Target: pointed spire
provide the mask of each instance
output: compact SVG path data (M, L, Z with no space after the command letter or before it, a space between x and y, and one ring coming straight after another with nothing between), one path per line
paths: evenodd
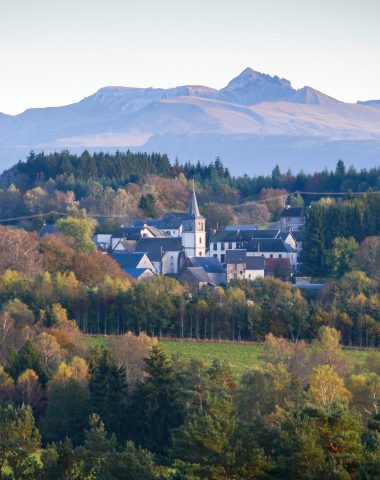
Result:
M194 179L193 180L193 189L192 196L190 200L188 209L188 213L193 215L196 217L201 217L198 206L195 190L195 186Z

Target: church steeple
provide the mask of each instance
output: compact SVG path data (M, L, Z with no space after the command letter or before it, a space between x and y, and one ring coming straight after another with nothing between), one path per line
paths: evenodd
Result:
M195 191L194 179L193 181L193 189L189 204L188 211L182 223L182 244L184 252L187 257L200 256L206 256L206 241L205 222L205 218L200 214Z
M188 213L195 216L195 217L202 218L203 218L200 214L195 191L194 178L193 180L193 188L192 195L190 200L188 209Z

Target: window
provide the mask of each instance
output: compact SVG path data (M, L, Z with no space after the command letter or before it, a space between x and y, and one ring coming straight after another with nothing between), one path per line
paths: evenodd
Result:
M279 258L282 258L282 254L279 254Z
M225 254L221 254L221 263L225 263Z
M199 244L202 244L202 237L199 237Z
M273 258L273 254L270 254L270 258Z
M222 242L221 245L221 250L224 251L225 249L225 243Z
M213 250L217 250L217 244L215 241L213 244Z
M202 252L199 252L199 256L202 256Z
M228 245L228 249L232 249L232 242L229 242Z
M217 254L213 254L213 258L218 258L218 255Z
M251 274L248 275L249 279L251 279Z
M241 269L240 271L240 275L243 275L243 271Z

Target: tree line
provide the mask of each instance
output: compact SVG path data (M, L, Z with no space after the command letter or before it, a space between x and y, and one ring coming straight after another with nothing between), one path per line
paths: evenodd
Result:
M180 480L329 479L333 480L377 478L380 467L380 358L378 352L369 355L365 366L354 365L340 349L339 334L334 328L322 327L311 346L267 335L259 365L252 365L240 379L232 377L228 364L215 361L207 365L194 358L186 361L168 356L154 339L129 334L88 349L80 337L71 335L75 326L62 323L58 329L46 329L9 354L0 370L0 476L5 479L108 480Z
M322 199L311 204L310 208L307 208L303 248L304 252L303 257L304 271L314 276L324 277L330 276L339 270L342 274L350 268L350 260L352 268L354 253L357 252L362 256L368 246L368 240L359 248L359 243L370 237L377 237L380 233L380 194L376 192L370 192L356 197L348 195L340 201L329 198ZM346 259L347 267L337 265L344 255ZM364 263L359 260L359 265Z
M343 240L343 246L336 245L336 263L344 272L330 279L321 291L309 293L277 278L260 278L253 281L235 281L227 287L209 288L192 295L187 287L173 278L158 276L138 283L124 273L112 258L96 251L91 239L94 226L91 220L83 216L63 218L57 222L57 233L39 238L36 234L17 229L0 227L0 326L3 330L0 348L6 348L12 335L20 336L19 326L28 325L29 329L58 326L62 318L75 321L81 331L88 334L123 334L129 331L138 334L145 332L150 335L211 340L225 339L262 341L269 332L296 341L300 339L312 340L322 325L338 328L346 345L378 346L380 342L380 295L378 265L371 260L380 257L380 243L378 236L366 241L356 257L362 268L344 268L351 265L347 259L347 241Z

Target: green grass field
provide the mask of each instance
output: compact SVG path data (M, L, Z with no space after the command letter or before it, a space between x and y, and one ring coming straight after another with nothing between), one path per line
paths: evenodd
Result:
M171 355L179 355L187 360L193 357L201 360L210 365L214 359L225 360L230 364L233 376L237 379L241 377L241 375L255 366L262 364L263 362L260 356L264 346L260 344L238 343L206 342L184 341L160 340L159 344ZM355 364L363 365L369 352L365 350L345 349L344 352Z
M250 343L214 342L199 342L186 340L185 341L160 339L159 344L167 353L174 356L178 355L187 360L192 358L196 358L210 365L214 359L222 361L227 361L230 365L233 376L238 379L247 371L254 367L263 363L261 356L263 345ZM356 364L363 365L370 350L366 350L344 349L345 354ZM89 346L107 346L109 337L98 336L94 337L88 336L88 342Z
M178 355L182 356L187 360L193 357L201 360L210 365L214 359L228 362L235 378L239 378L242 374L253 367L258 365L263 362L259 359L263 346L258 344L240 343L206 342L184 341L160 340L159 344L163 347L165 351L172 355Z

